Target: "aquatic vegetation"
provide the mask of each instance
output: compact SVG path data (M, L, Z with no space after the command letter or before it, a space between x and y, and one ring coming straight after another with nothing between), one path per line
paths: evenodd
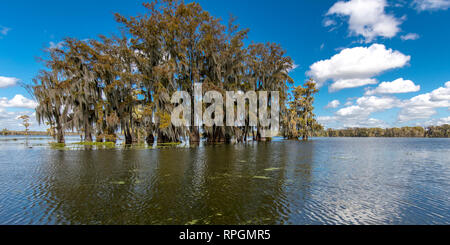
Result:
M115 182L110 182L110 184L121 185L123 185L127 183L124 181L113 181Z
M195 225L200 221L198 219L194 219L194 220L188 222L184 225Z
M262 176L254 176L253 179L261 179L265 180L272 179L270 177Z
M74 145L92 146L99 146L110 147L114 147L117 145L113 142L77 142L79 143L74 143Z
M268 169L264 169L264 171L274 171L281 170L281 168L266 168Z
M64 143L59 143L51 142L53 143L49 143L52 149L65 150L66 148L66 144Z
M215 180L223 178L224 177L218 176L208 176L210 177L206 177L210 180Z
M225 174L224 172L223 177L234 178L243 178L243 176L241 175L234 175L226 173Z
M157 146L159 145L164 146L175 146L180 145L183 143L181 142L168 142L166 143L158 143Z

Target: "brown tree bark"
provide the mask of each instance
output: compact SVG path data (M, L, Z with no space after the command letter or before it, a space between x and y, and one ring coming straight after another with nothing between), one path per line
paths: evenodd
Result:
M59 143L64 144L65 142L64 133L62 129L61 125L58 124L56 128L57 128L57 143Z
M192 127L192 129L189 135L189 139L190 143L199 143L200 141L200 135L199 131L197 127Z
M147 144L149 145L153 145L155 140L154 136L152 132L150 132L147 137L146 140Z

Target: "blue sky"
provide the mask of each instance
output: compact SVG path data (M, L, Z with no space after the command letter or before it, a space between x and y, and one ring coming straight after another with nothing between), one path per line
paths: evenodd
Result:
M298 84L302 84L310 75L322 86L315 102L317 118L327 127L331 127L378 126L382 127L428 125L450 123L450 28L450 0L322 0L318 1L306 0L198 0L203 8L215 16L227 20L230 14L234 15L242 28L250 28L249 41L279 43L293 59L297 67L290 74ZM100 0L90 1L85 0L71 1L40 0L23 2L5 1L0 4L2 11L0 18L0 128L21 129L20 122L15 118L22 113L32 115L35 104L25 90L19 86L19 82L31 83L32 79L43 66L35 59L42 56L45 48L57 44L65 37L94 38L101 34L117 33L119 25L113 20L113 13L118 12L126 16L135 15L146 12L139 1ZM32 129L41 129L34 120Z

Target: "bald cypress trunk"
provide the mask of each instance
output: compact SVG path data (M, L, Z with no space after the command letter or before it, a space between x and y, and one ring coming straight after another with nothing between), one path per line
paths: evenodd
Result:
M60 124L57 124L57 128L56 126L57 131L56 140L57 138L57 143L59 143L64 144L65 142L64 133Z
M152 132L150 132L147 137L146 140L147 144L149 145L153 145L155 140L154 136Z
M91 130L90 132L90 128L87 124L85 127L85 141L88 142L92 142L93 140Z
M190 143L199 143L200 141L200 134L198 129L199 128L194 126L193 128L192 126L192 131L190 133L189 137Z
M96 137L96 142L103 142L104 140L104 138L101 131L98 131Z
M126 145L130 145L134 142L133 141L132 135L128 126L127 126L124 133L125 139L125 143Z

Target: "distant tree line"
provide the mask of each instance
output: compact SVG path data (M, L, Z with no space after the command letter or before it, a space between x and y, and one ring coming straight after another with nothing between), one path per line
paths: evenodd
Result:
M48 130L47 132L43 131L21 131L9 130L5 128L0 131L0 135L3 136L24 136L28 135L33 136L52 136L50 132ZM66 135L74 136L79 134L72 132L65 132Z
M293 80L288 73L294 66L293 61L277 43L245 43L249 30L239 28L232 17L227 25L221 24L221 20L212 16L197 3L186 4L182 1L174 0L164 0L144 4L147 10L146 14L135 17L126 17L115 13L115 20L122 25L122 36L101 36L96 40L80 40L68 37L59 47L48 49L48 57L43 59L47 67L34 80L34 84L31 90L37 102L36 115L38 122L47 124L58 143L65 143L64 135L67 130L79 132L83 135L85 141L116 142L118 135L123 134L126 145L142 141L152 145L155 140L161 143L170 142L178 142L183 138L193 142L199 142L202 136L212 142L228 142L233 138L238 142L246 141L250 138L257 140L266 140L260 134L262 126L250 127L248 116L243 127L202 126L174 127L171 123L171 114L176 105L171 103L169 96L177 91L186 91L193 95L194 83L202 83L203 91L214 90L223 94L227 91L279 91L282 135L289 139L300 138L307 140L320 125L316 122L312 104L314 94L318 92L312 79L303 86L292 88ZM295 93L290 97L290 87ZM192 118L191 125L195 125Z
M441 126L430 126L425 128L420 126L414 127L390 128L382 129L384 128L358 128L336 129L328 129L324 130L316 131L315 136L322 137L418 137L441 138L450 138L450 125L446 124Z

